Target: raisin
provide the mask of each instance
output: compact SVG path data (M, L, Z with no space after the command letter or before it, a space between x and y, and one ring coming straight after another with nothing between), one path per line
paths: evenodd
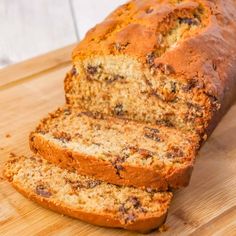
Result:
M87 73L91 75L95 75L98 71L98 67L96 66L94 66L88 65L87 69Z
M36 193L41 196L47 198L51 197L52 194L48 191L46 187L42 185L38 185L37 187L36 185Z
M118 116L123 116L124 114L123 105L120 103L116 105L114 109L114 114Z

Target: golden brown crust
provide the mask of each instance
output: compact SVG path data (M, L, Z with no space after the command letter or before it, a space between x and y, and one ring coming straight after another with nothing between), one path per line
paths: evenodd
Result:
M175 73L175 78L190 81L194 78L203 87L199 88L213 101L211 109L212 114L205 118L206 125L201 133L203 139L205 139L204 134L209 136L221 118L225 114L235 97L236 81L235 79L236 69L234 65L236 64L236 44L235 40L236 28L236 3L232 0L226 1L222 0L206 1L208 0L176 1L133 0L128 3L120 7L106 18L103 22L97 25L87 33L86 37L76 48L73 53L73 62L75 65L86 58L90 58L94 56L123 55L129 56L138 60L146 67L146 59L148 55L159 48L157 37L158 33L162 33L167 31L172 27L168 20L177 17L188 17L198 8L204 11L201 19L202 23L202 27L193 32L189 35L184 36L177 46L170 50L166 51L155 59L155 64L171 65L174 69ZM126 45L120 50L114 50L114 45ZM214 108L214 102L221 106L220 111Z
M121 228L142 233L147 233L154 229L155 229L162 225L165 221L167 216L167 212L161 215L155 214L155 212L152 216L144 217L139 219L134 222L127 223L127 224L123 223L118 219L117 219L111 214L99 214L88 212L83 211L61 203L54 200L54 201L49 198L45 198L37 194L32 191L26 189L10 177L9 176L5 176L12 184L16 190L29 199L37 203L46 208L50 209L54 211L83 221L92 224L99 226Z
M63 168L70 169L74 169L78 171L78 173L91 176L100 180L114 184L121 185L125 185L143 188L151 188L166 191L169 187L174 188L186 187L189 183L191 175L193 168L193 164L194 160L183 167L175 170L174 171L170 169L168 175L163 174L161 170L157 169L156 172L153 168L148 168L132 166L124 164L122 170L117 173L117 169L108 161L100 160L92 156L86 156L77 152L71 151L45 139L41 136L36 133L31 133L30 138L30 147L33 152L40 155L46 159L50 162L55 163Z

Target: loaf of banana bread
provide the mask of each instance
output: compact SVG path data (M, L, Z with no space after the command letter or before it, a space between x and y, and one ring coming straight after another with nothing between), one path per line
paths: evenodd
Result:
M11 158L6 164L4 174L18 191L27 197L45 207L66 215L100 226L124 228L141 232L147 232L158 227L164 223L172 196L172 193L168 192L147 191L128 187L120 187L102 182L88 177L77 174L75 172L64 170L38 157L33 156L29 158L22 156Z
M36 129L30 136L30 147L33 152L64 168L75 170L79 172L113 184L124 185L162 190L166 190L170 187L175 188L183 187L188 185L192 171L198 145L198 143L195 137L171 127L153 125L107 116L99 113L85 112L76 107L65 106L52 113L46 118L42 120Z
M77 105L84 109L155 124L162 124L195 133L202 139L206 139L227 109L232 101L236 87L236 3L232 0L159 0L133 0L120 7L111 14L101 23L91 29L73 52L73 67L65 81L66 100L70 104Z

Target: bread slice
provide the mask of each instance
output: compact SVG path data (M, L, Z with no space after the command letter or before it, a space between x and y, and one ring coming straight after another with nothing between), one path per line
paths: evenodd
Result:
M230 65L234 64L235 60L229 56L231 50L235 50L234 46L228 47L228 40L232 41L236 32L229 28L224 32L226 28L235 23L233 18L228 19L229 11L235 12L235 4L231 0L226 6L222 0L214 1L175 1L132 0L120 7L108 16L102 23L98 24L88 32L86 36L78 45L73 53L73 69L67 76L65 83L66 98L68 103L79 106L85 110L101 112L110 115L114 115L134 120L166 125L197 133L202 139L206 138L210 124L216 122L213 118L217 113L229 87L234 85ZM216 8L230 23L220 19L216 20L215 12ZM218 58L229 58L228 63L222 61ZM229 35L226 40L222 39L221 35ZM219 34L211 33L216 29ZM212 50L212 42L214 42L214 50Z
M78 172L113 184L166 190L170 187L177 188L188 185L193 167L197 146L197 142L194 136L187 135L174 128L170 128L162 126L155 126L123 119L105 116L99 113L84 112L78 108L66 106L59 109L41 121L36 130L30 134L30 146L32 151L52 162L57 164L61 167L78 171Z
M27 197L45 207L66 215L77 218L83 221L100 226L124 228L129 230L133 230L143 232L147 232L158 227L164 223L172 196L171 192L160 192L152 191L150 192L130 187L120 187L106 183L62 169L38 157L34 156L29 158L21 156L12 158L5 164L4 174L18 191Z

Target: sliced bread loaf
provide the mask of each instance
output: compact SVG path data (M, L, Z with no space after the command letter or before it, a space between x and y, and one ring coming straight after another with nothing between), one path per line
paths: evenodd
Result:
M57 164L61 167L69 169L76 170L80 173L94 177L100 180L119 185L125 185L139 187L152 188L166 191L169 187L174 188L185 186L189 183L197 148L197 142L194 136L187 135L174 128L170 128L162 126L155 126L123 119L105 116L98 113L84 112L78 108L66 106L51 114L40 123L35 131L30 134L30 146L32 151L52 162Z
M215 117L225 112L218 113L220 106L227 107L235 89L235 72L230 65L235 64L235 56L236 50L234 36L236 32L235 15L236 7L234 1L230 0L225 5L223 0L209 1L202 0L194 1L174 1L132 0L120 7L112 13L102 22L91 29L73 52L73 61L74 67L65 80L65 87L67 102L71 104L75 104L87 110L101 112L111 115L115 115L135 120L149 122L153 124L165 124L200 134L202 139L206 138L205 133L209 133L217 123Z
M6 163L5 167L4 174L17 190L27 197L43 206L63 214L80 219L86 222L101 226L110 227L116 227L143 232L147 232L162 225L166 218L169 205L173 194L169 192L158 192L154 191L150 192L130 187L120 187L106 183L59 168L38 157L26 157L22 156L12 158Z

